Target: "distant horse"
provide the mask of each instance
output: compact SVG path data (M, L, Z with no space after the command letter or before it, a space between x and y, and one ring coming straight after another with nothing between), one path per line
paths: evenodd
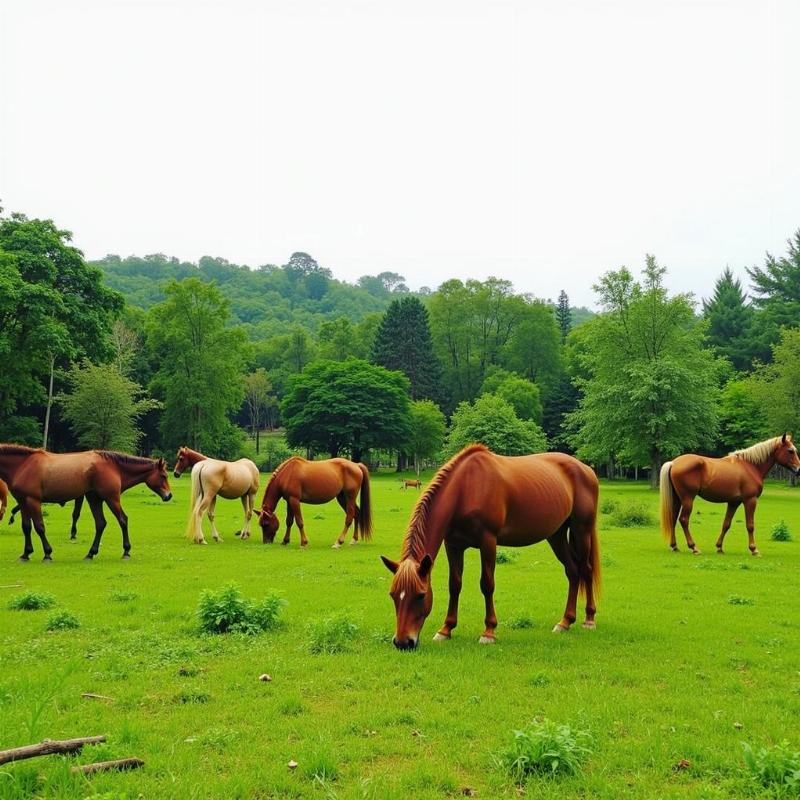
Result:
M339 458L317 461L309 461L298 456L294 456L280 464L274 472L266 489L259 514L263 543L272 543L279 528L279 522L274 510L281 499L285 499L287 504L286 531L282 544L289 544L292 523L296 520L300 533L302 548L308 545L301 509L301 503L316 504L326 503L335 498L345 512L345 525L341 533L332 546L336 549L342 545L351 524L355 523L351 544L357 543L360 532L364 540L370 540L372 532L369 471L366 465ZM361 506L355 503L360 490Z
M46 537L41 505L46 502L64 503L86 495L95 521L96 529L94 540L85 558L90 560L98 553L102 535L106 525L101 503L106 503L120 525L123 541L123 558L129 558L130 544L128 533L128 519L121 506L120 493L143 482L166 502L172 498L164 459L155 460L109 451L97 450L63 454L56 454L19 445L5 444L0 446L0 477L8 483L10 491L20 505L25 546L20 560L27 561L33 550L31 539L31 523L39 536L44 550L44 560L50 561L52 549Z
M82 495L75 499L73 508L70 535L70 542L77 542L77 525L82 509L83 504L85 497ZM11 514L9 520L9 525L13 524L15 520L15 515L21 511L20 506L16 505L11 510ZM58 503L62 507L67 503ZM2 518L2 514L0 511L0 521Z
M493 603L496 546L526 546L546 539L564 568L569 584L566 611L553 632L566 632L575 621L578 591L586 593L585 628L595 628L595 593L600 583L600 556L596 529L598 480L590 468L566 454L552 453L514 457L497 456L482 445L467 446L439 470L415 506L404 541L399 563L382 556L383 562L394 575L390 590L396 611L396 631L392 641L399 650L418 647L420 631L432 607L431 568L443 542L450 566L449 588L450 600L444 626L434 635L434 641L449 639L457 621L465 548L479 548L481 556L480 588L485 598L485 631L478 641L485 644L494 643L497 620Z
M191 467L192 488L190 517L187 532L187 537L199 544L206 544L202 529L202 518L205 513L211 524L212 535L216 542L223 541L215 526L215 507L217 496L227 499L241 499L244 511L244 522L240 533L243 540L250 537L249 525L259 484L259 472L255 464L248 459L243 458L233 462L213 459L186 447L180 447L177 453L177 459L174 469L174 475L177 479L186 469Z
M410 487L414 488L421 489L422 484L421 480L417 479L401 479L402 484L404 489L408 489Z
M678 551L675 535L676 520L680 520L688 546L696 556L700 553L690 532L689 523L695 497L699 496L708 501L729 504L716 545L717 552L723 554L723 542L738 506L744 504L750 551L755 556L760 555L754 540L754 516L758 499L762 493L764 480L769 470L777 463L800 476L800 459L790 436L785 434L734 452L723 458L712 458L691 454L683 455L663 465L660 474L661 528L673 551Z
M6 483L2 480L0 480L0 520L2 520L4 516L7 505L8 487ZM12 515L11 522L13 522L13 516L14 512L12 509Z

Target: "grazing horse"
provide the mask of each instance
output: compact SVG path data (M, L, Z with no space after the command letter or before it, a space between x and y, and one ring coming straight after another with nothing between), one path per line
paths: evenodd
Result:
M301 509L301 503L316 504L326 503L335 498L346 513L344 529L331 547L339 548L343 543L350 526L354 522L354 533L350 544L357 543L360 532L364 540L370 540L372 532L369 471L366 465L339 458L317 461L309 461L298 456L294 456L279 465L273 474L266 489L259 514L263 543L272 543L279 528L279 522L274 510L281 499L285 499L287 504L286 531L283 541L284 546L289 543L292 523L296 520L300 533L302 548L308 545ZM361 506L355 503L360 490Z
M63 454L56 454L19 445L0 445L0 477L7 482L21 509L25 547L20 560L27 561L32 551L31 524L41 539L46 561L51 560L52 549L46 537L41 505L46 502L64 503L86 495L95 521L96 531L94 540L85 558L90 561L98 552L102 535L106 525L101 503L105 502L116 518L121 528L123 541L123 558L129 558L130 544L128 533L128 519L121 506L120 494L136 484L144 483L165 502L172 498L164 459L155 460L109 451L97 450Z
M407 489L410 487L414 488L421 489L422 484L421 480L417 479L401 479L403 484L403 489Z
M213 459L186 447L181 447L178 451L173 473L177 479L187 468L191 468L192 489L190 517L186 535L197 544L206 544L202 529L202 518L205 513L211 524L212 535L216 542L223 541L215 526L215 507L217 496L227 499L241 499L244 511L244 522L240 534L243 540L250 537L249 525L259 484L259 475L258 468L251 460L243 458L235 462Z
M484 644L494 643L497 621L493 601L496 546L526 546L546 539L565 570L569 585L566 609L554 632L566 632L575 620L578 591L586 592L585 628L595 628L595 593L600 587L600 556L596 529L598 480L590 468L566 454L552 453L514 457L499 456L478 444L466 447L439 470L415 506L403 544L401 559L398 563L382 556L383 562L394 575L390 590L396 611L396 631L392 641L399 650L413 649L418 647L420 631L433 606L431 571L440 547L444 542L450 568L449 583L450 600L444 625L433 638L438 641L448 639L456 625L465 548L478 547L481 557L480 587L485 599L485 630L479 641Z
M735 451L724 458L713 458L692 454L683 455L663 465L660 474L661 530L674 552L678 551L675 535L676 520L680 520L688 546L695 555L700 553L688 527L695 497L700 497L710 502L727 503L728 507L716 545L717 552L722 554L724 539L738 506L744 504L749 549L754 556L760 555L754 539L754 515L758 499L762 493L764 480L773 465L780 464L800 476L800 460L791 436L784 434L764 441L745 449Z

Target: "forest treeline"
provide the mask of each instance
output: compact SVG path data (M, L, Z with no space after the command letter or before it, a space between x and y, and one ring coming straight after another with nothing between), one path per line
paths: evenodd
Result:
M323 455L344 455L377 463L393 452L401 465L441 459L470 441L483 441L497 451L511 454L557 448L572 452L609 473L628 467L656 468L680 451L723 452L798 426L800 364L800 232L793 235L785 252L749 269L747 287L722 268L713 295L697 303L691 295L668 293L663 268L649 255L636 275L625 266L600 275L594 288L600 313L572 308L564 290L555 304L516 291L508 279L448 280L439 287L410 292L402 275L390 272L362 276L355 285L338 280L307 253L295 252L285 264L252 268L205 256L196 265L160 255L87 261L54 222L11 213L0 221L0 438L54 448L103 447L167 454L182 443L227 458L253 452L243 433L285 426L288 445ZM267 469L287 453L280 440L268 438L259 457Z

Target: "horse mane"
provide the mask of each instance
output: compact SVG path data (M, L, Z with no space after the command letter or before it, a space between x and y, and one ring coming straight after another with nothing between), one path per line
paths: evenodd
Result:
M127 464L144 466L145 465L151 466L156 462L152 459L123 453L115 451L97 450L95 452L106 459L122 465Z
M273 472L267 484L264 497L266 498L270 486L278 475L291 463L299 460L303 460L301 456L293 455L278 465Z
M464 448L441 467L417 502L411 517L406 535L404 539L401 560L412 558L424 551L426 540L425 530L432 502L455 468L461 464L465 459L479 452L490 452L487 447L481 444L473 444ZM398 569L397 575L401 574L402 570Z
M746 448L734 451L729 455L757 465L763 464L774 452L781 437L773 437Z
M24 445L12 444L0 444L0 454L11 455L22 455L31 454L40 450L40 448L32 448Z

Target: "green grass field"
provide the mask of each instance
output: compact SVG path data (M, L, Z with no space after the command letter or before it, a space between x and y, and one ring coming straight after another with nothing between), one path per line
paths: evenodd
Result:
M771 744L787 738L800 747L800 622L796 608L800 542L770 542L770 529L782 517L800 540L800 492L772 484L759 503L756 534L763 558L749 556L741 511L728 535L726 556L716 556L713 546L725 507L697 503L693 530L704 555L672 554L656 530L657 495L642 485L604 484L600 501L645 502L654 516L649 527L615 528L606 513L599 518L604 584L594 633L577 627L564 636L550 633L564 610L567 581L546 543L513 552L511 562L497 565L497 645L478 645L483 619L476 550L468 552L459 626L449 643L431 642L447 608L447 565L443 550L434 570L434 609L417 652L400 654L389 644L395 619L380 553L396 558L417 491L402 491L394 474L373 479L376 532L373 543L331 550L343 518L337 504L305 508L310 547L262 545L259 533L244 543L231 535L240 522L240 503L219 501L216 515L225 543L194 546L184 538L189 479L171 480L175 498L167 505L141 487L124 496L133 545L131 561L122 562L120 532L112 519L96 561L83 562L93 526L88 512L79 526L79 544L68 543L70 508L48 507L47 525L55 562L42 564L40 544L28 565L15 561L23 548L20 527L0 527L0 749L50 738L108 734L108 742L72 758L52 756L0 767L0 797L95 798L404 798L480 797L704 798L760 796L743 765L742 743ZM577 777L532 779L522 789L496 764L494 755L510 743L513 731L539 716L590 730L594 751ZM280 629L254 637L198 634L195 614L201 592L233 581L253 600L275 592L287 601ZM339 614L359 627L346 653L312 654L309 625ZM128 756L144 758L142 771L70 776L69 765ZM57 604L48 610L11 611L8 602L24 591L50 593ZM46 632L48 618L65 609L80 619L81 628ZM102 694L111 700L83 699L82 693Z

